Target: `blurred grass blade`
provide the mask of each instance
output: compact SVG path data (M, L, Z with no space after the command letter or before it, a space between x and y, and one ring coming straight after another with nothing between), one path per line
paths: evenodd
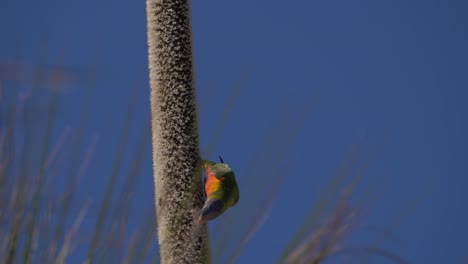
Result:
M367 253L373 255L380 256L392 261L395 263L403 264L407 264L410 263L405 260L405 259L398 255L390 252L384 249L376 247L346 247L348 248L343 248L338 250L334 252L334 256L340 254L350 254L363 253Z
M32 122L26 122L26 131L23 145L22 156L20 163L21 164L20 171L20 177L18 180L18 189L16 191L24 190L27 183L27 178L30 172L34 167L34 163L31 149L33 144L34 128ZM13 263L17 252L17 248L19 248L18 241L20 235L19 233L24 220L26 222L29 215L23 216L25 215L16 214L16 218L11 229L9 229L10 235L7 258L6 263ZM18 208L27 202L29 197L17 197L20 195L17 191L14 200L14 208ZM38 70L35 75L35 79L32 90L33 96L37 89L38 83L41 78L42 71ZM42 64L45 60L45 56L47 45L44 41L40 55L40 61ZM26 233L27 239L32 239L33 231L30 225L29 228L29 233ZM29 115L32 111L30 104L25 104L26 111ZM28 263L29 250L26 250L24 256L25 263ZM33 197L37 197L41 189L37 188ZM28 249L27 245L25 249Z
M307 234L307 230L311 230L315 226L316 226L323 215L325 210L330 204L332 200L336 195L340 187L343 183L349 171L351 166L354 162L355 158L354 151L348 151L348 154L346 155L343 163L338 169L330 183L324 189L320 194L319 199L306 218L303 225L298 229L292 239L288 244L283 254L278 261L283 264L287 259L288 255L292 252L293 248L297 246L304 238L305 234ZM355 146L350 149L353 150Z
M55 118L58 100L58 91L52 91L52 97L49 106L46 129L44 135L42 150L40 157L40 161L37 174L38 179L35 185L36 188L34 192L33 198L32 213L31 218L27 232L27 237L25 251L25 263L31 263L32 248L32 238L31 234L33 234L37 219L41 202L44 179L46 171L46 165L50 144L52 133L52 129L54 125Z
M71 149L71 156L69 159L69 163L67 175L67 182L64 191L65 196L61 206L54 235L54 239L51 245L51 255L54 256L57 247L57 243L61 240L65 231L65 224L67 220L73 199L74 191L76 184L79 169L80 159L84 143L84 136L88 123L90 117L91 107L90 103L91 101L97 76L96 71L91 71L91 74L88 85L86 89L82 110L81 110L79 119Z
M205 150L204 157L211 157L221 134L226 125L233 108L242 90L245 86L245 83L248 78L249 72L248 70L238 81L235 86L231 90L231 92L228 98L228 100L224 107L221 115L216 125Z
M130 196L136 184L141 176L142 165L146 158L147 151L151 145L151 124L148 120L141 131L141 135L138 137L139 141L131 156L132 158L131 163L124 178L123 189L120 193L115 208L110 219L119 219L120 216L122 220L116 222L116 228L122 227L119 232L110 232L107 236L107 240L109 244L115 241L122 241L125 234L125 229L126 223L124 222L128 217L128 213L130 210L132 199ZM149 226L140 226L140 232L146 232L145 227L151 227ZM154 209L151 205L152 213Z
M268 194L264 198L262 204L256 215L252 218L256 220L244 234L242 239L237 245L230 258L228 262L234 264L241 253L247 245L247 244L254 236L265 223L269 217L272 210L277 197L278 192L280 187L287 175L286 171L281 171L283 172L277 173L281 176L275 178L275 182L272 186Z
M101 205L101 207L98 218L88 252L86 259L86 263L93 263L95 254L97 249L99 240L103 231L104 225L111 202L112 197L118 177L123 158L126 152L126 149L130 132L131 124L135 107L136 95L135 93L132 99L129 104L129 109L126 114L124 121L122 124L121 133L118 142L118 147L115 158L113 164L112 170L110 174L110 179L105 192L104 196L104 200Z
M78 231L81 224L89 208L89 204L85 204L79 213L74 222L71 228L66 235L63 243L62 248L59 253L55 262L55 263L60 264L64 264L66 263L66 259L70 252L71 248L71 241L72 239Z

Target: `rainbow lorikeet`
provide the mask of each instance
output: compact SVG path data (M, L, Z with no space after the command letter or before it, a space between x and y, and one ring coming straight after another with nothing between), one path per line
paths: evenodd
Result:
M198 221L201 224L213 219L221 215L229 208L234 206L239 200L239 190L233 170L225 163L220 156L220 163L215 163L211 161L203 160L201 164L205 172L203 179L203 185L205 197L205 202L200 214Z

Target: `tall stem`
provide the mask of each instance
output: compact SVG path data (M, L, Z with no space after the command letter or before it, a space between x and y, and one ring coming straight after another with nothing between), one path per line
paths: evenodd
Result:
M155 190L155 203L157 214L158 236L161 259L162 263L210 263L210 258L207 225L199 226L194 220L203 204L198 165L200 158L197 111L193 61L190 10L190 2L186 0L147 0L147 16L148 44L151 98L153 157Z

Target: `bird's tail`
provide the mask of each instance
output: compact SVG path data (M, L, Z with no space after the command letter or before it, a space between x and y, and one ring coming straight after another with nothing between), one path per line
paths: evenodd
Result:
M222 201L217 199L210 199L205 202L205 204L201 210L200 215L198 221L200 223L204 223L217 217L223 213L224 205Z

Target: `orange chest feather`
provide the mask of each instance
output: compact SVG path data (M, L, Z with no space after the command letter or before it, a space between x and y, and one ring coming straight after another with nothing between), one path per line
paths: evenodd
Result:
M214 175L214 174L210 168L209 167L206 171L206 176L205 191L208 197L209 196L221 188L221 181L217 179Z

